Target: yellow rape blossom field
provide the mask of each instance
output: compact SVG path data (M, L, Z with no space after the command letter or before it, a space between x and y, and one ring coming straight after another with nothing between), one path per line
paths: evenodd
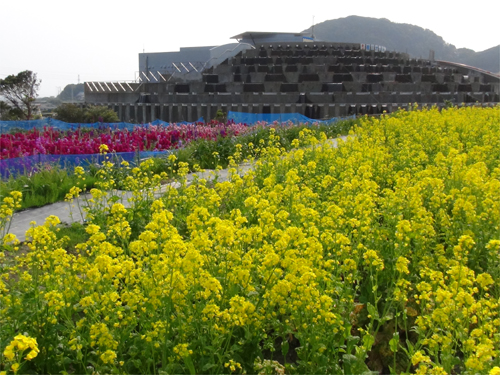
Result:
M201 178L188 185L185 180L186 164L176 164L181 186L157 195L162 177L153 174L147 161L132 171L125 184L134 192L128 209L115 192L111 162L103 165L100 184L86 205L88 241L78 244L75 251L65 251L65 239L56 237L59 220L55 216L28 231L29 250L16 257L17 240L9 234L4 238L0 258L0 373L131 374L376 374L500 374L500 108L466 107L402 111L376 119L365 118L336 149L324 136L317 140L308 130L302 132L291 153L280 149L275 134L267 144L255 145L261 157L253 161L254 169L240 177L237 165L242 162L238 153L233 157L230 181L211 183ZM15 193L2 204L0 222L4 224L19 198ZM80 192L74 188L71 198Z

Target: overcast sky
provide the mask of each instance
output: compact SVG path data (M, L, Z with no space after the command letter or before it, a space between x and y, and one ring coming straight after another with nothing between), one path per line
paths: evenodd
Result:
M464 47L481 51L500 44L498 0L462 3L457 1L429 0L403 1L369 0L348 1L328 0L289 1L253 0L248 1L204 0L150 0L146 1L114 0L89 0L81 1L55 0L0 0L0 78L26 70L33 70L42 81L39 96L55 96L67 84L88 81L98 81L133 80L138 69L138 53L177 51L179 47L217 45L233 42L230 38L245 31L270 31L299 32L311 26L314 18L315 23L354 15L388 19L393 22L413 24L431 30L458 48ZM476 10L473 5L481 6Z

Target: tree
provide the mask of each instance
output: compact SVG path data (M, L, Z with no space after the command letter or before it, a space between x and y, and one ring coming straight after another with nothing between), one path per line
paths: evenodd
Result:
M37 79L37 75L31 71L27 70L14 75L9 75L4 79L0 79L0 93L13 109L20 114L22 119L30 120L33 116L34 102L37 96L37 94L41 81Z
M86 121L90 123L99 122L103 122L110 123L119 122L120 120L116 112L109 108L105 106L91 106L87 108L85 113Z
M120 121L118 116L115 111L105 106L90 106L87 108L83 108L78 105L69 103L64 103L57 107L54 111L57 119L63 121L71 123L91 123L100 122L111 123Z
M56 119L70 123L85 123L85 111L80 106L73 104L67 103L63 103L57 107L54 111Z
M12 121L19 120L23 115L22 111L19 110L11 107L5 102L4 101L0 101L0 120L3 121Z

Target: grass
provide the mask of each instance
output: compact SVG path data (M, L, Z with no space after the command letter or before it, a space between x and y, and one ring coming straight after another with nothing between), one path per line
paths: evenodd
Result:
M62 168L58 166L45 165L41 167L39 172L8 177L10 178L6 180L0 181L0 200L7 196L12 191L19 191L23 193L21 205L21 209L25 209L35 207L40 207L52 203L64 200L66 195L73 186L77 186L83 189L91 189L97 180L94 174L87 173L83 182L74 175L73 168Z
M73 254L77 254L76 245L80 243L85 243L89 239L90 235L86 232L85 227L83 224L76 222L68 226L60 226L58 231L56 235L58 240L66 237L66 240L64 248L67 252Z

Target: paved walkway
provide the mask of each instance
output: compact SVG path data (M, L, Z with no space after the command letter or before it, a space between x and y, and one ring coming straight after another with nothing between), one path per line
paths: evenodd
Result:
M85 204L85 198L90 198L90 194L86 194L71 202L59 202L51 204L38 208L28 209L14 214L9 232L16 235L21 242L26 241L25 233L30 227L30 223L35 221L37 225L43 224L48 216L53 215L57 216L61 222L68 224L76 222L83 222L84 220L79 211L78 206L83 207ZM228 169L224 169L219 171L207 170L203 172L193 173L186 175L188 185L192 182L196 175L199 178L203 178L207 180L214 180L216 176L219 182L227 181L229 177ZM117 195L123 195L122 204L127 207L129 205L128 198L131 197L131 193L127 191L117 191ZM253 167L249 164L243 164L238 167L238 174L243 175ZM164 185L160 191L159 194L166 189L166 186L179 187L179 182L174 182L168 185ZM337 139L329 140L333 147L337 147ZM341 138L345 140L348 137L342 136Z

